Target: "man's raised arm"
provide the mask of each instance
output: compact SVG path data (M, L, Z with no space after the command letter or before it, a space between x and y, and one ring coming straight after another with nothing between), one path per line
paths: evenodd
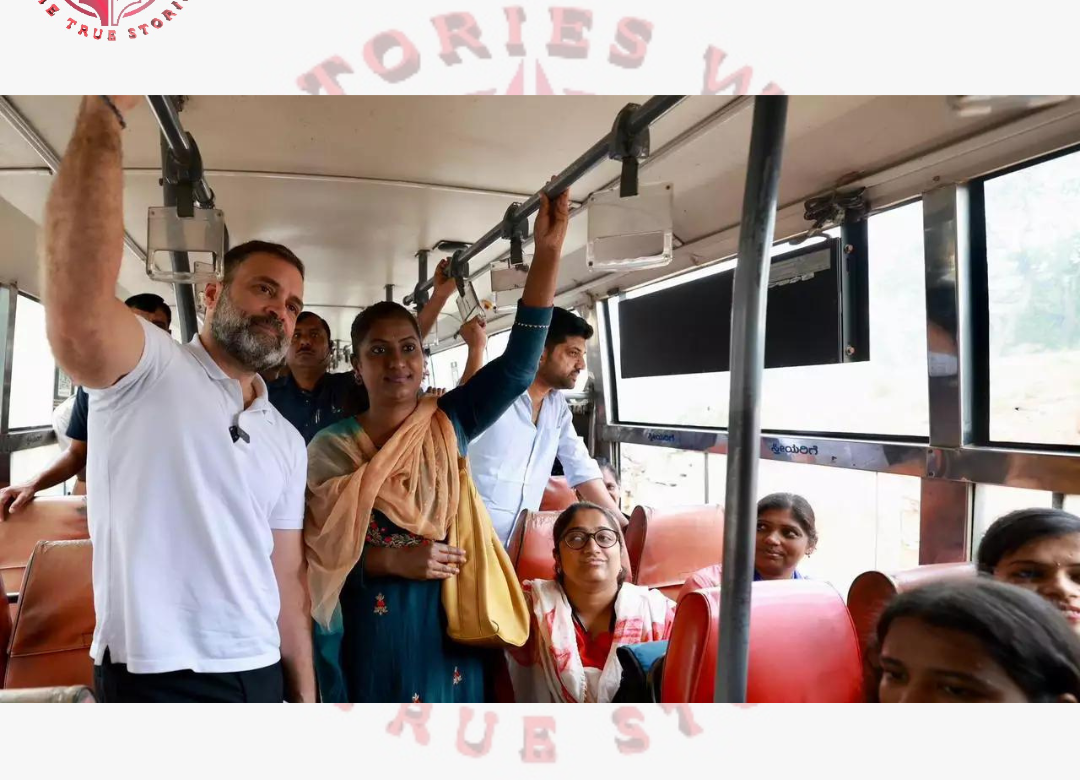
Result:
M114 294L124 250L122 146L120 119L102 96L87 96L82 101L75 129L50 193L46 210L44 272L47 333L56 362L78 384L91 388L109 388L138 365L144 347L144 333L138 319ZM141 101L137 95L112 98L119 112L130 111Z

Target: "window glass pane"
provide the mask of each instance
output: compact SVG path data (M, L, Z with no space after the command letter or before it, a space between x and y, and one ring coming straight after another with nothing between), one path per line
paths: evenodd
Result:
M40 303L20 294L16 306L9 427L13 429L51 425L56 379L56 367L46 335L44 307Z
M928 412L922 219L922 203L912 203L869 218L870 361L848 364L772 369L765 371L761 402L762 424L765 429L922 436L928 436ZM621 422L714 427L727 427L730 373L719 373L626 379L619 372L618 300L608 301L616 362L618 413ZM643 289L642 295L731 267L726 262L718 266ZM708 338L703 334L671 334L671 338ZM788 244L774 247L774 256L792 249Z
M1064 499L1063 509L1066 511L1080 516L1080 495L1067 495Z
M11 453L11 484L16 485L23 484L36 476L52 463L59 455L61 451L59 445L50 446L18 451ZM65 494L65 485L61 484L38 492L36 496L57 496ZM73 488L75 480L73 477L68 486Z
M506 330L496 334L489 336L486 348L486 360L490 362L503 354L509 339L510 331Z
M674 506L703 504L705 497L704 453L642 445L620 444L620 473L623 493L622 508L629 513L635 506Z
M1052 493L1046 491L981 484L976 486L975 493L973 527L972 558L976 557L979 544L986 531L997 519L1014 510L1032 507L1052 507Z
M468 349L466 345L462 344L445 351L434 354L429 360L428 370L430 375L430 387L448 390L455 388L464 372L468 355Z
M1076 402L1080 371L1080 153L1073 153L985 182L986 239L990 318L990 437L996 441L1080 445L1080 409Z
M867 570L893 571L918 566L920 525L920 479L913 477L768 460L759 462L759 499L773 492L789 492L803 496L814 510L819 540L817 549L799 565L799 572L809 577L829 581L845 599L852 580ZM726 457L709 454L710 501L722 503L726 494Z

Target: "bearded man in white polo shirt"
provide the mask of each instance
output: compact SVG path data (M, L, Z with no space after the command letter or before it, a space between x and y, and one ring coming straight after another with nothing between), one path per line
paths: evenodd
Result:
M288 248L252 241L226 254L224 282L206 286L207 315L201 332L183 347L124 306L114 295L124 248L122 146L125 114L135 110L140 98L88 96L82 102L76 128L48 199L45 230L45 305L49 340L58 364L89 393L93 408L88 468L88 516L92 541L96 627L92 646L97 692L102 701L314 701L315 691L302 537L307 454L300 434L269 404L265 382L256 374L283 359L303 303L303 264Z

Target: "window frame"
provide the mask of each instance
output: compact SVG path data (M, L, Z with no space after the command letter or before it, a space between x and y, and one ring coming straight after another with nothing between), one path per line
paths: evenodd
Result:
M1053 444L1025 441L995 440L990 435L991 416L989 276L985 198L985 183L1074 154L1080 154L1080 142L1054 151L1013 164L972 179L968 184L969 206L969 255L970 269L969 306L971 329L971 363L973 391L971 401L972 446L978 446L1027 450L1038 452L1080 455L1080 445Z
M10 426L10 414L11 392L14 382L14 349L19 298L24 298L44 307L44 303L40 298L12 285L15 304L12 308L5 349L8 356L4 369L3 409L2 413L3 427L2 433L8 440L8 448L12 451L32 448L36 446L47 446L47 442L37 445L33 443L42 440L42 432L52 432L51 414L49 420L42 424L14 427ZM58 373L59 368L53 356L54 369L53 376L53 412L56 407L55 400L58 387ZM46 341L46 346L51 353L51 346Z
M702 271L707 268L737 259L736 254L721 257L697 267L686 269L674 275L653 280L606 297L597 302L604 310L603 346L609 378L610 407L607 428L680 430L690 432L706 432L720 434L726 438L728 426L682 425L667 423L646 423L621 420L619 412L618 396L620 380L617 370L612 325L613 316L610 302L628 293ZM794 429L767 427L763 425L761 431L763 437L866 442L900 445L930 445L930 431L925 435L845 432L813 429ZM857 272L846 287L855 308L849 315L858 342L857 351L872 350L869 341L869 267L860 276ZM871 218L924 201L924 193L920 193L869 212L862 221L862 234L867 242L860 250L867 259L871 250L868 233L868 223ZM781 240L774 239L772 249L783 246L800 237L797 234ZM841 225L839 241L844 242L848 237L849 226ZM777 254L772 260L785 259L798 249ZM841 249L841 259L845 264L839 273L847 275L846 255ZM838 365L864 361L852 360Z

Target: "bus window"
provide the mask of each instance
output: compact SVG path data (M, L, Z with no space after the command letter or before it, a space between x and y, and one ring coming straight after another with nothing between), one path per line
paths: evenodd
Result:
M434 388L449 390L455 388L465 371L468 354L468 347L463 344L432 355L428 362L429 364L430 380L429 385Z
M57 376L56 367L47 339L44 306L26 295L20 294L16 306L15 328L13 348L9 424L11 430L47 426L51 425Z
M809 577L828 581L844 595L855 577L868 570L892 571L913 568L919 564L921 485L917 477L843 469L762 459L759 463L758 499L775 492L795 493L805 498L814 510L819 540L817 549L799 565L799 572ZM726 456L710 454L708 467L711 502L722 502L726 494Z
M620 444L620 474L623 494L622 507L628 512L638 505L667 507L685 505L699 505L705 503L705 453L653 446ZM716 503L718 499L710 495L709 503Z
M992 441L1080 445L1080 410L1076 403L1076 378L1080 373L1080 211L1080 153L1071 153L984 181L986 243L989 302L990 437Z
M506 330L494 335L489 335L486 350L486 361L489 362L502 355L505 350L509 339L510 331Z
M1052 493L1038 490L1000 486L987 484L980 484L975 487L972 549L973 558L986 531L995 521L1004 515L1015 510L1033 507L1052 507Z
M872 216L869 220L870 361L858 363L765 370L761 404L763 429L780 431L807 430L843 433L927 436L929 419L926 386L925 288L923 260L922 204L916 202ZM618 422L727 428L729 372L627 379L620 372L618 299L611 299L609 307L617 381ZM642 295L701 276L701 271L681 279L667 282L637 292ZM707 334L671 334L672 338L706 338ZM774 255L789 250L789 245L774 247Z

